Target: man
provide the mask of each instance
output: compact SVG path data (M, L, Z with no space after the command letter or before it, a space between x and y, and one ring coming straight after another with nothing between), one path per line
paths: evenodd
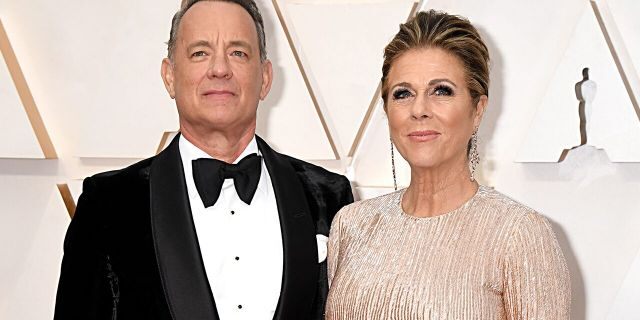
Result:
M96 175L84 181L84 189L65 239L65 250L55 310L55 319L321 319L327 292L325 253L330 222L338 209L354 200L347 179L310 164L275 152L255 134L257 103L268 95L272 79L272 65L266 58L263 22L255 3L250 0L223 1L191 0L174 16L167 57L162 64L162 76L169 95L176 100L181 132L162 153L124 169Z

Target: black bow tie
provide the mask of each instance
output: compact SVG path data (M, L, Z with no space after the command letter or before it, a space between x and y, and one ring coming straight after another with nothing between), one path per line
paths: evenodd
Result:
M201 158L192 161L193 175L196 187L205 207L206 208L214 205L219 197L224 180L230 178L234 179L234 184L237 194L243 202L250 204L257 189L261 171L261 157L256 154L250 154L236 164L229 164L219 160L207 158Z

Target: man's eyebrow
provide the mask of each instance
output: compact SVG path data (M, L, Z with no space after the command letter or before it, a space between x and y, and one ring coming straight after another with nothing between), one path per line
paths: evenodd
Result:
M205 40L200 40L198 41L197 41L188 45L187 48L187 50L190 50L196 47L201 47L201 46L205 47L209 47L210 48L211 46L209 42Z
M232 47L243 47L247 49L252 49L252 47L248 42L241 40L234 40L229 42L229 46Z
M241 47L250 50L252 49L252 47L248 42L241 40L233 40L228 43L229 48L230 47ZM190 50L196 47L203 47L212 48L212 46L208 41L204 40L199 40L197 41L192 43L187 46L187 50Z

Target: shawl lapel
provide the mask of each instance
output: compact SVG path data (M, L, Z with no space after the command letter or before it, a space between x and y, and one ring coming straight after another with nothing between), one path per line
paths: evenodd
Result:
M271 178L278 208L283 242L284 261L281 293L274 319L306 319L312 314L318 282L319 267L317 253L317 245L315 237L315 229L313 221L302 185L294 169L286 157L273 151L261 138L255 137Z
M150 176L150 202L152 233L158 265L166 299L173 319L178 320L201 320L219 319L213 297L206 274L191 212L178 142L181 135L177 135L168 147L158 155L151 165Z

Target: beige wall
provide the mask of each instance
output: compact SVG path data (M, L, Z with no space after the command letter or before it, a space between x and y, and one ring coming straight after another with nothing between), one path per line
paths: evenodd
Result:
M490 48L492 58L490 104L480 131L482 165L479 180L540 211L552 221L572 271L573 319L640 319L635 303L640 292L640 160L635 146L640 145L638 100L640 96L640 3L632 0L564 0L515 1L511 0L431 0L421 3L422 8L436 8L467 16L481 31ZM58 158L45 159L9 70L0 62L0 224L0 319L51 319L64 234L69 218L56 184L68 184L74 197L79 195L81 179L89 174L121 167L154 154L165 131L177 130L177 113L159 77L160 62L165 53L171 17L180 2L151 0L92 2L70 0L54 1L36 0L28 1L0 0L0 17ZM328 1L279 0L280 18L272 1L262 0L269 54L273 62L276 79L271 94L259 108L259 132L279 150L348 175L361 199L392 190L387 122L376 95L383 47L410 13L413 2L376 0ZM593 103L597 127L594 139L597 148L587 147L572 152L559 164L553 155L574 146L579 133L576 124L578 101L573 90L583 67L589 67L599 90ZM407 164L399 163L400 186L409 184ZM292 47L280 21L285 21Z

